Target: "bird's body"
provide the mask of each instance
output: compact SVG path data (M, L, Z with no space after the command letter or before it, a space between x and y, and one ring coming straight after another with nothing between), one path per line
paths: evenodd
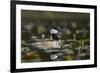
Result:
M59 40L58 34L58 30L54 29L52 29L51 28L50 33L52 36L53 40Z

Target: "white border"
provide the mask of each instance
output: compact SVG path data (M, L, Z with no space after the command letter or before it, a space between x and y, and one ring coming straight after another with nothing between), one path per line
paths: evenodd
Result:
M57 7L47 6L43 6L29 5L16 5L16 67L17 69L30 68L34 68L45 67L49 67L62 66L66 66L79 65L94 64L94 9L90 9L78 8L62 7ZM85 60L71 61L62 61L58 62L60 61L52 62L40 62L26 63L21 63L21 9L30 10L36 10L49 11L53 11L68 12L79 12L86 13L90 13L90 60Z

